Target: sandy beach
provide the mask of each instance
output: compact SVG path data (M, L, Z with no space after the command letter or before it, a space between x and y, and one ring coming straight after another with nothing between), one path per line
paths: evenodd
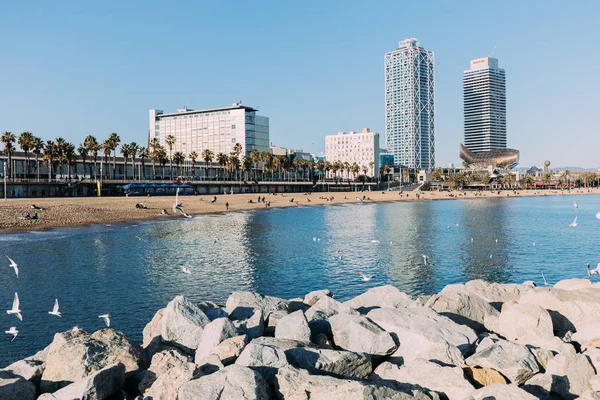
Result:
M10 199L6 201L0 200L0 232L5 233L41 230L57 227L71 227L95 224L110 224L161 218L183 218L180 214L173 215L172 208L175 198L171 196L155 197L111 197ZM211 204L212 196L180 196L180 202L184 203L184 210L191 215L262 209L267 208L266 202L270 202L271 208L352 203L358 203L357 197L365 198L364 202L369 203L400 201L421 201L484 198L496 198L579 194L600 194L600 189L578 189L569 191L545 190L531 190L491 192L404 192L401 196L398 191L382 192L346 192L305 194L301 193L281 194L276 195L260 194L265 197L265 203L258 203L258 194L218 195L215 203ZM38 213L39 220L28 220L21 218L27 213L34 214ZM136 208L136 203L146 202L147 209ZM31 208L32 203L42 208L38 211ZM169 215L161 215L162 209L166 209ZM228 211L225 203L229 203Z

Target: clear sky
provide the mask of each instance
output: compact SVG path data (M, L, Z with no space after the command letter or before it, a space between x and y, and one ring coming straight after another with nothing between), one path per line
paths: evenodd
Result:
M472 59L493 54L507 73L508 146L521 149L521 167L552 160L552 166L600 167L600 54L600 2L542 0L486 2L462 1L243 1L180 1L176 2L132 1L56 1L5 2L2 6L0 29L0 131L20 132L28 130L47 140L62 136L78 145L88 133L103 139L114 130L125 141L147 142L149 108L173 111L180 107L205 108L227 105L239 101L260 108L261 114L269 117L272 143L311 152L324 151L324 135L369 127L384 136L383 54L396 48L398 42L411 36L420 40L422 46L436 53L436 165L458 162L458 145L463 140L462 99L462 74Z

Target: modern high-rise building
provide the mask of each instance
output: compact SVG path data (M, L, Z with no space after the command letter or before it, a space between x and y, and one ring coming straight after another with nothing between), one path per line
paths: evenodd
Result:
M153 109L149 111L149 141L158 138L162 146L167 148L166 137L170 135L176 137L172 152L181 151L188 157L193 150L200 156L203 150L210 149L215 155L219 153L230 154L237 142L242 146L241 156L248 155L254 148L260 152L269 151L269 118L257 115L257 109L236 103L228 107L201 110L181 109L174 113L164 113L160 110Z
M385 108L387 149L394 157L394 164L416 170L432 170L435 165L435 136L434 53L421 47L416 39L412 38L400 42L397 49L385 54L384 61L385 69Z
M503 149L507 147L506 115L506 82L504 69L499 68L497 58L485 57L471 61L469 70L464 71L463 81L464 99L464 143L466 148L473 153L487 152L493 149Z
M373 132L368 128L363 128L362 132L358 133L352 131L348 133L344 132L340 132L336 135L327 135L325 138L325 160L331 163L339 161L343 163L347 161L350 165L357 163L361 170L361 174L366 169L366 175L373 177L378 176L380 164L379 155L379 133Z

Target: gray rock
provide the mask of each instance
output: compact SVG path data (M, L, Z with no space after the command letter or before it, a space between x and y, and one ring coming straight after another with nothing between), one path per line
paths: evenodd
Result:
M537 398L515 385L494 384L492 385L486 386L473 392L468 400L536 400Z
M217 355L213 354L199 361L196 361L196 365L198 366L202 376L209 375L218 371L224 369L224 365L220 360Z
M594 376L596 372L587 356L579 354L558 354L548 362L546 373L553 375L553 379L552 392L568 399L574 398L588 390L591 390L591 386L590 379Z
M584 349L588 347L600 347L600 318L591 318L590 320L582 322L577 331L572 336L572 340L580 344Z
M369 289L368 291L343 303L348 306L358 310L362 313L366 313L375 308L399 308L419 306L419 304L409 296L393 286L389 285L387 285Z
M384 356L392 354L398 347L391 335L380 327L365 317L358 315L342 314L338 314L328 318L330 323L335 345L345 350L379 356Z
M192 358L180 350L174 347L154 354L150 366L144 375L139 385L139 390L144 396L152 398L156 400L161 399L176 399L179 388L184 384L201 375L200 368L193 362Z
M237 330L238 334L243 334L247 335L250 339L254 339L263 335L265 328L265 323L263 311L260 309L256 309L252 315L248 318L243 320L234 320L233 323Z
M218 345L224 340L238 335L235 325L226 318L217 318L206 325L202 331L199 343L198 343L195 355L196 363L212 354L214 349Z
M296 311L282 318L277 324L275 331L275 337L281 339L288 339L302 341L310 341L311 333L308 323L302 311Z
M501 305L506 302L519 300L520 296L531 289L530 287L516 284L509 284L489 283L482 280L473 280L463 284L458 284L448 285L439 293L442 295L448 295L452 293L460 293L475 294L489 303L498 310L500 310Z
M251 400L269 400L271 397L270 387L258 373L249 368L234 364L227 367L215 373L189 382L182 386L179 391L178 400L217 400L222 399Z
M241 292L233 292L229 297L226 304L226 311L229 315L230 319L235 320L242 320L250 318L254 314L257 309L261 310L263 315L267 316L272 312L278 310L289 310L289 305L287 301L282 299L269 296L263 296L259 294L248 292Z
M376 368L373 374L373 378L377 380L395 381L418 385L430 390L443 393L447 396L449 400L460 400L467 399L470 393L476 389L471 384L465 377L463 370L459 367L444 367L423 359L417 359L412 362L410 366L404 366L400 367L388 362L384 362Z
M125 366L120 363L105 367L83 379L68 385L57 391L51 394L47 394L39 398L44 399L69 400L75 399L96 400L103 400L108 398L115 393L119 392L125 381Z
M96 332L91 335L84 331L69 331L55 334L53 342L49 345L45 368L42 376L41 387L41 392L53 392L72 383L79 381L104 368L119 363L124 364L126 378L135 375L144 364L143 351L140 347L132 343L120 332L107 328Z
M209 301L204 301L197 304L197 305L211 321L212 321L218 318L227 318L228 316L227 312L223 308L223 307L213 302Z
M561 280L554 285L554 289L558 289L570 291L573 290L577 290L590 287L592 286L592 282L588 279L581 279L573 278L571 279Z
M550 341L554 337L552 321L550 314L543 307L533 304L516 304L503 308L499 318L499 324L498 333L509 340L517 340L522 343L537 345Z
M164 308L157 311L157 312L149 323L144 327L143 332L143 342L142 347L145 349L154 344L162 342L161 332L162 330L162 318L165 310Z
M333 298L333 293L327 289L323 289L325 290L321 290L313 291L309 293L304 297L303 302L309 306L312 306L319 300L323 297L328 297Z
M494 369L500 372L513 383L520 386L540 371L539 366L534 356L526 346L504 340L499 340L493 344L484 348L480 351L479 346L476 353L466 359L466 363L470 366L477 366Z
M324 374L342 378L367 379L372 371L372 365L370 356L363 353L358 353L325 349L318 349L306 347L297 347L285 351L289 363L298 368L306 369L312 374Z
M36 386L22 377L14 374L9 371L2 370L0 373L0 399L7 400L32 400L36 399Z
M316 346L309 342L303 342L295 340L287 339L282 339L271 337L262 337L252 340L253 344L261 345L272 346L276 347L285 351L286 350L298 347L309 347L316 348Z
M235 364L240 366L249 367L261 374L267 381L272 382L277 371L288 364L286 355L283 349L273 345L257 343L253 341L246 346L236 361Z
M48 353L49 347L48 347L32 356L26 358L15 362L3 369L5 371L11 372L16 375L20 376L36 385L36 389L40 387L41 378L45 368L45 362Z
M224 365L228 365L235 362L237 358L241 353L249 340L247 335L240 335L233 337L229 338L223 341L217 346L213 349L212 353L218 356L220 360Z
M476 333L467 326L457 324L448 318L440 315L428 307L411 307L396 309L376 309L366 314L370 319L388 332L392 333L399 342L399 347L392 356L394 363L409 363L413 360L420 358L431 361L437 361L447 364L458 365L464 363L464 356L468 354L478 339Z
M264 332L265 335L274 335L275 333L276 326L281 319L290 314L287 310L278 310L272 312L268 315Z
M599 392L591 391L587 391L583 393L582 394L582 395L578 397L578 400L600 400L600 394Z
M585 349L582 354L587 356L597 373L600 373L600 349L593 347L589 347Z
M498 311L487 302L475 294L469 293L449 293L444 295L438 294L431 297L425 306L431 308L440 314L449 318L453 321L461 325L465 325L477 332L482 332L486 330L484 323L486 317L491 318L498 315Z
M197 347L200 340L203 329L210 321L208 317L203 313L201 309L182 296L177 296L166 306L161 322L161 334L163 341L176 346L187 352L192 353Z
M538 374L529 379L525 384L521 386L521 389L541 400L550 400L552 386L553 380L553 376L550 374L544 373L546 374Z
M304 313L307 320L313 337L319 334L324 334L331 338L332 338L331 326L328 320L331 316L338 314L342 314L359 315L359 312L347 305L339 302L327 296L323 296L311 307Z
M437 394L431 393L409 384L378 382L369 383L364 381L341 379L329 376L317 375L310 375L307 371L288 366L279 370L276 378L280 396L285 399L298 400L348 400L353 399L386 400L405 400L414 399L423 400L440 398Z

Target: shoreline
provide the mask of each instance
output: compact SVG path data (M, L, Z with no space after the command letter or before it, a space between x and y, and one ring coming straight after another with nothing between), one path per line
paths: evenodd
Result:
M173 215L172 208L175 196L157 196L153 197L138 196L134 197L103 197L33 198L0 200L0 234L22 233L49 230L55 228L79 228L94 225L131 223L141 221L176 218L182 218L181 214ZM293 193L272 195L260 193L260 198L265 197L265 203L257 203L259 194L218 195L216 204L209 203L213 196L180 196L180 202L184 203L186 212L191 215L214 214L241 211L251 211L259 209L340 204L358 204L356 197L365 197L364 203L401 202L476 199L555 196L600 194L600 188L567 191L547 190L511 190L476 192L444 192L430 191L422 192L414 191L406 192L400 197L398 191L370 192L321 192L309 194ZM32 214L38 212L39 220L26 220L21 217L27 213ZM145 201L148 209L137 209L134 205ZM32 203L43 209L39 210L31 209ZM162 209L166 209L169 215L161 215ZM270 207L266 207L266 202L270 202ZM229 202L229 209L224 205Z

